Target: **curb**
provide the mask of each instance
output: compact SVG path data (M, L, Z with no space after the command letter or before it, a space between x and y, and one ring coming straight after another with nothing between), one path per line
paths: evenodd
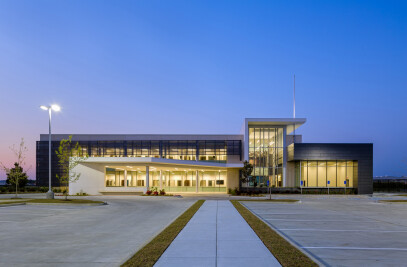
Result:
M21 202L19 203L15 203L1 204L0 202L0 207L15 206L22 205L26 205L26 202Z
M108 205L107 202L99 203L80 203L76 204L72 203L32 203L28 202L25 204L30 205L45 205L68 206L97 206Z
M407 201L389 201L383 200L379 200L375 203L386 204L407 204Z
M273 203L280 204L301 204L302 202L301 200L293 201L273 201L257 200L237 200L235 201L242 202L261 202L275 204ZM246 205L245 207L247 208Z

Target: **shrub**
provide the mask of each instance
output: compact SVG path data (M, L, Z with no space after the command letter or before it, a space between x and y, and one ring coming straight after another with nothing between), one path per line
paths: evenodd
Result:
M156 191L154 191L153 194L154 196L158 196L158 192Z
M161 195L165 195L166 193L164 189L163 189L159 191L160 196Z
M82 189L81 188L80 192L76 193L77 196L88 196L89 194L88 195L85 191L84 193Z
M228 193L234 196L239 195L241 195L241 193L239 189L240 188L235 187L234 189L229 188L228 191Z
M39 190L40 188L33 186L27 186L26 189L27 192L32 192L41 191Z
M147 190L146 193L147 195L151 195L152 193L152 191L151 190Z
M39 191L43 193L44 193L48 191L48 187L40 187L40 190Z

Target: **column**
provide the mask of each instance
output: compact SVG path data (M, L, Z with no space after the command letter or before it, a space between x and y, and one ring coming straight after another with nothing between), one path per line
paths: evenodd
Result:
M159 177L160 181L160 188L162 191L162 170L160 170L160 179Z
M199 173L197 169L196 171L196 193L198 193L199 185Z
M150 186L149 185L149 166L146 166L146 189L148 190Z
M287 185L286 177L287 163L287 150L286 135L287 131L285 126L283 129L283 187L286 187Z
M127 170L124 170L124 187L127 187Z

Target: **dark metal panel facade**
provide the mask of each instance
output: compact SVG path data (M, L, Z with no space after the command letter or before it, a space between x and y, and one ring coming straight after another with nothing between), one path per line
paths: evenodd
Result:
M373 194L373 144L369 143L356 143L352 144L346 143L342 144L338 143L297 143L293 145L294 147L293 152L289 159L293 161L308 160L353 160L358 162L358 194Z

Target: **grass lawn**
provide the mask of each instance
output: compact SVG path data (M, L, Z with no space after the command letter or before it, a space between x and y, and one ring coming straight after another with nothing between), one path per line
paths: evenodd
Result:
M0 198L0 202L3 201L8 201L12 200L16 201L23 200L28 200L23 198L18 197L20 198Z
M300 201L296 199L249 199L247 200L237 200L239 201L243 201L266 202L287 203L295 203Z
M166 228L160 233L150 242L138 251L127 261L122 265L123 267L134 266L153 266L179 233L185 226L202 205L205 200L198 200L187 210L181 215L170 225Z
M240 204L238 200L231 200L232 203L241 215L255 232L269 250L276 258L282 266L318 266L317 264L295 247L273 230L265 223L252 213L246 208Z
M20 203L24 203L27 201L21 200L16 201L12 201L8 200L10 201L0 201L0 206L6 204L15 204Z
M67 200L63 199L33 199L26 202L35 203L48 203L67 204L98 204L105 203L102 201L96 201L84 199L69 199Z
M4 204L23 203L39 203L62 204L101 204L105 202L101 201L97 201L82 199L67 199L69 200L61 199L17 199L19 200L10 201L12 200L6 201L0 201L0 205Z
M407 203L407 200L405 199L403 200L379 200L379 202L386 203Z

